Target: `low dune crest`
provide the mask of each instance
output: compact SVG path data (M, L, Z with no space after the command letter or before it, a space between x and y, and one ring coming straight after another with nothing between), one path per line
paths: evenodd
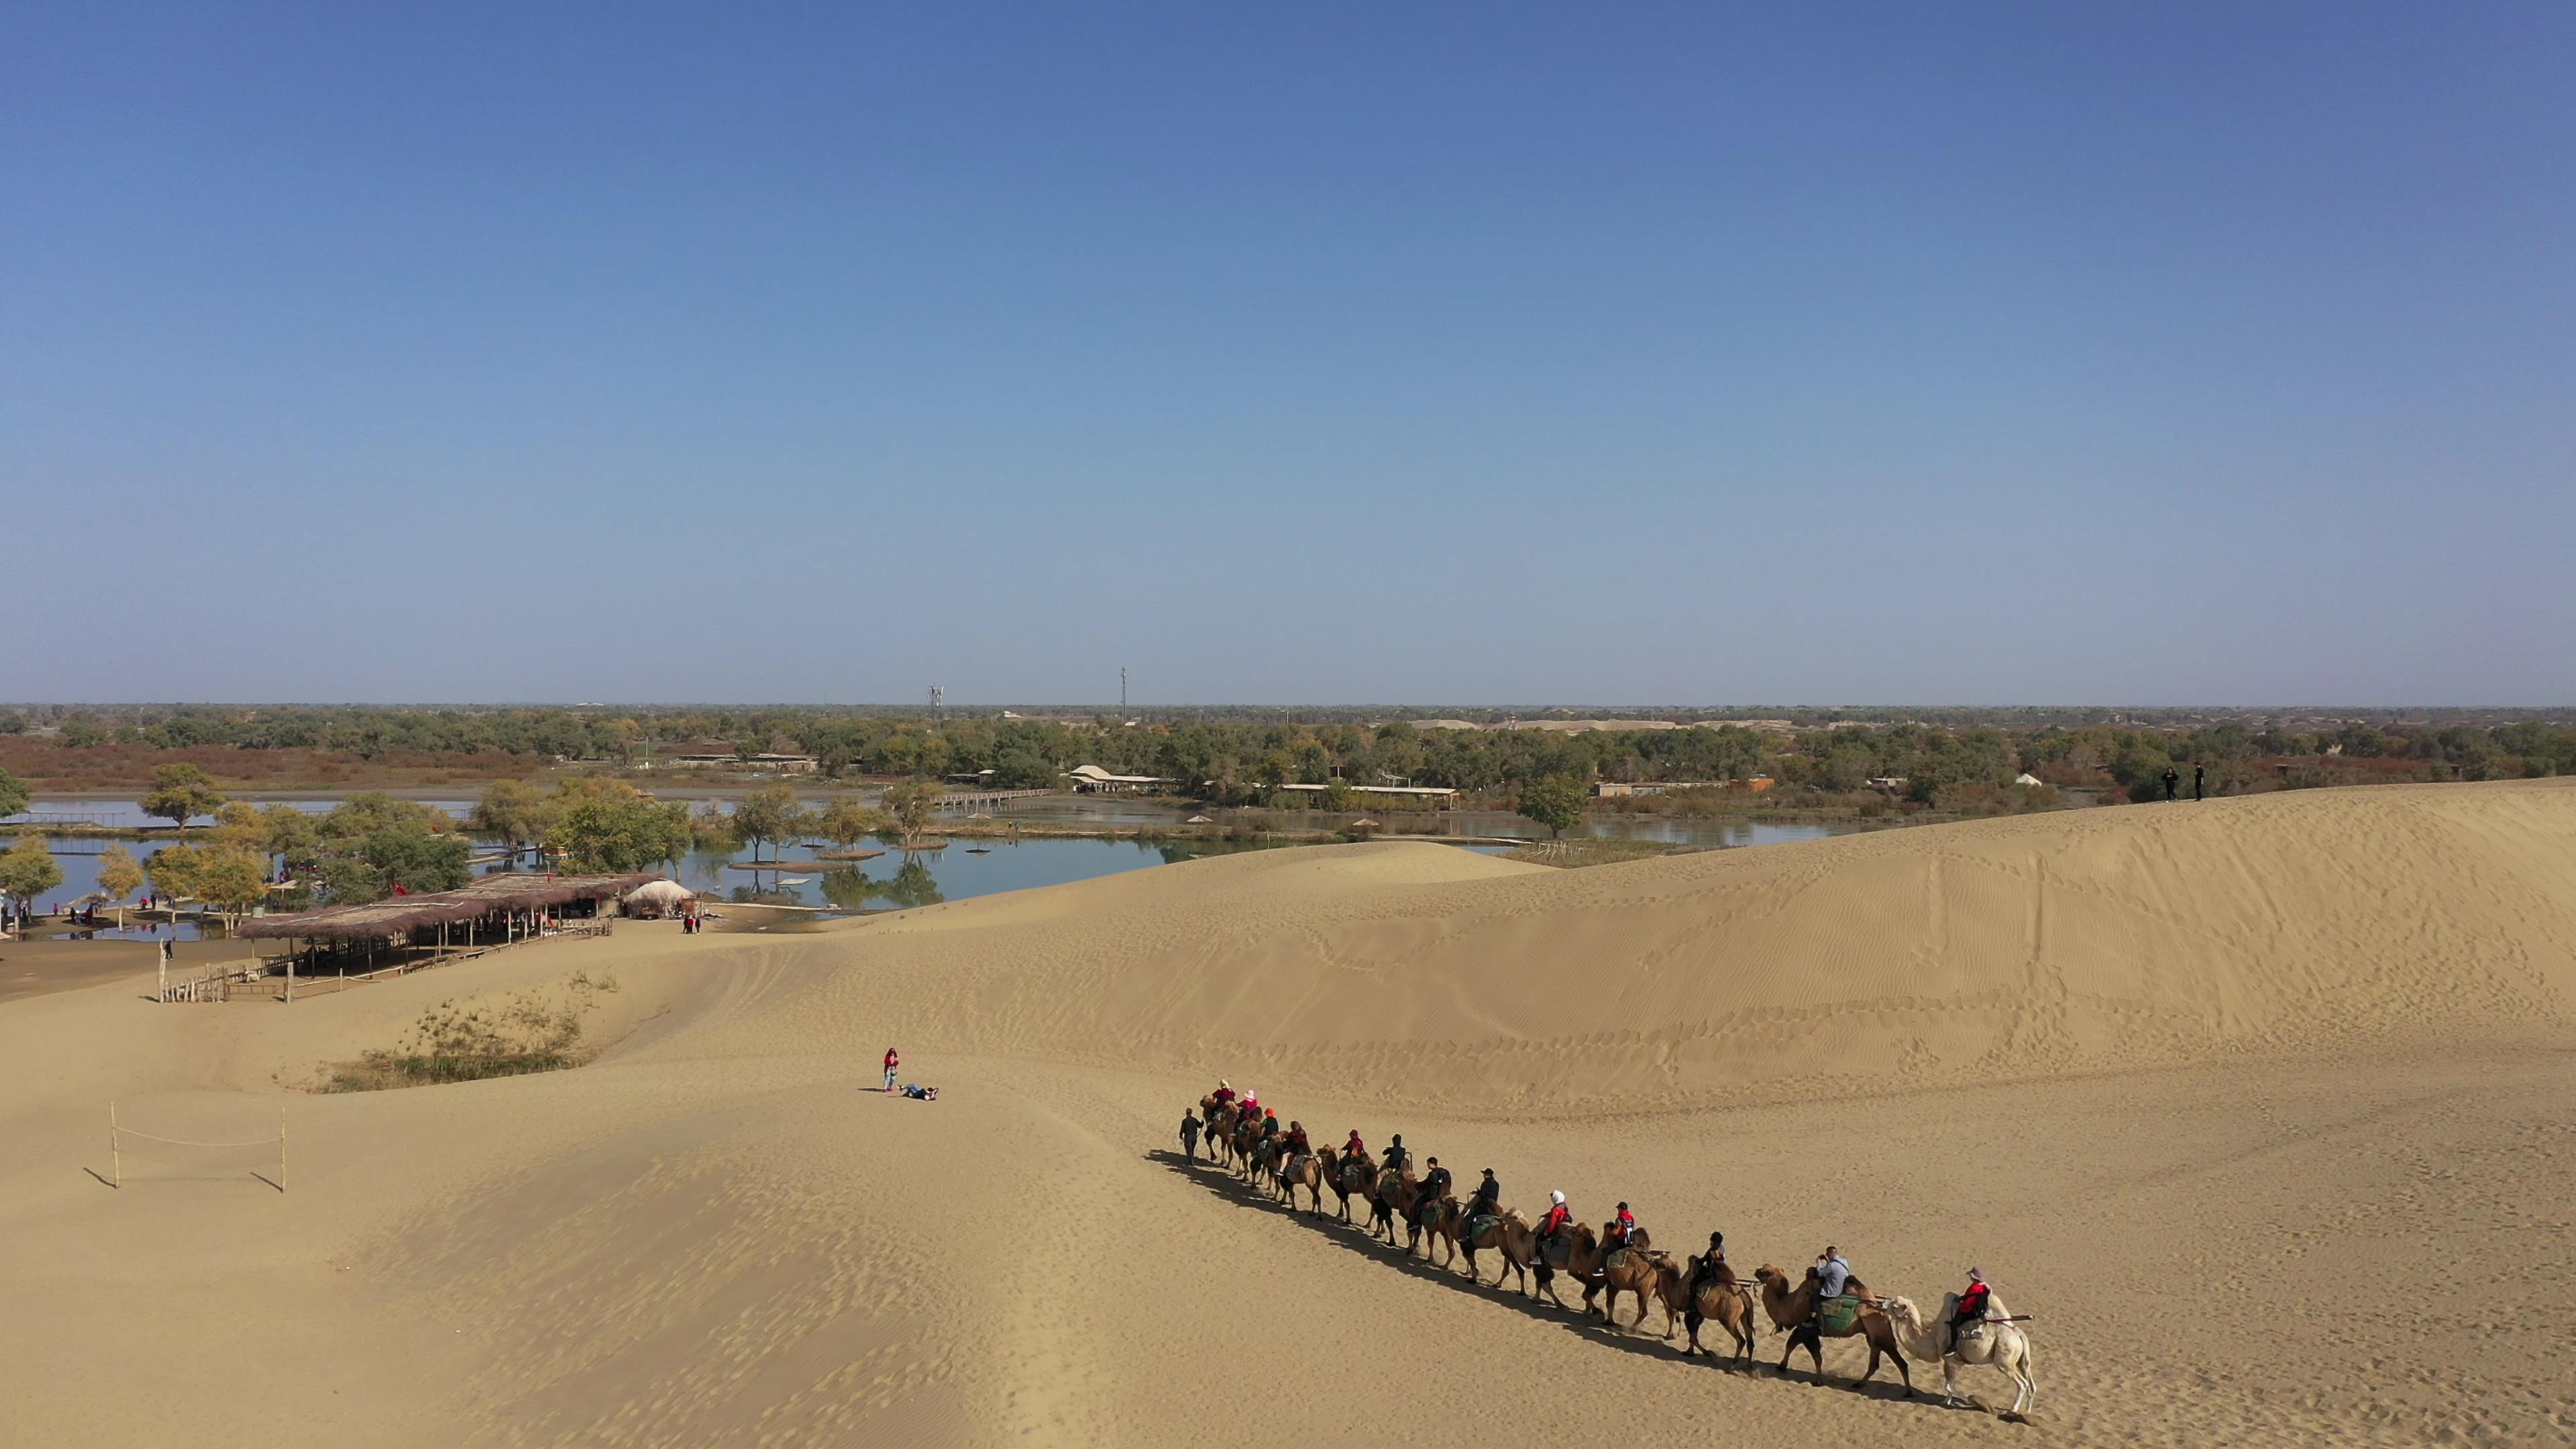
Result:
M1457 1108L1525 1112L1696 1105L2186 1063L2249 1050L2310 1048L2424 1029L2567 1021L2576 994L2576 781L2304 793L2024 817L1569 871L1509 867L1436 844L1386 843L1235 857L865 923L827 946L861 968L826 989L813 1030L838 1034L863 1017L946 1046L1178 1069L1260 1068L1276 1078Z

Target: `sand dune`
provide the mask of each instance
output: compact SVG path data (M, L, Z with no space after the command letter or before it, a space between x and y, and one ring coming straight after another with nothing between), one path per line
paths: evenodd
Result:
M2545 783L2320 792L2025 818L1560 872L1396 842L1236 856L867 920L813 936L684 938L658 926L539 946L296 1006L157 1007L122 982L0 1004L0 1263L14 1292L0 1347L26 1387L22 1442L338 1444L1342 1443L1699 1443L1727 1428L1778 1443L1906 1439L2149 1444L2550 1440L2572 1432L2564 1365L2576 1342L2574 1066L2562 1040L2576 1005L2576 789ZM1838 1240L1877 1286L1930 1299L1974 1258L2036 1324L2042 1396L2034 1426L1716 1370L1389 1256L1162 1157L1180 1108L1222 1072L1328 1133L1396 1131L1468 1171L1491 1163L1525 1207L1560 1185L1593 1220L1626 1196L1669 1244L1723 1225L1739 1260L1799 1263ZM321 1063L390 1042L428 1004L557 983L609 971L596 1064L549 1076L354 1097L302 1094ZM211 1140L290 1120L293 1190L281 1195L227 1163L138 1160L120 1192L97 1183L109 1098L132 1125ZM945 1096L926 1108L859 1091L888 1040ZM1253 1406L1213 1368L1219 1349L1279 1392Z

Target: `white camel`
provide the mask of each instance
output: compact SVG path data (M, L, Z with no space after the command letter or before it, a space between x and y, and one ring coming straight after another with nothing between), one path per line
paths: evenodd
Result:
M1944 1404L1955 1405L1962 1401L1953 1374L1953 1364L1989 1365L2013 1380L2017 1389L2010 1413L2025 1414L2036 1399L2028 1337L2013 1323L2002 1321L2012 1316L1999 1298L1990 1295L1983 1330L1966 1332L1953 1346L1948 1323L1957 1310L1959 1294L1946 1293L1939 1320L1927 1323L1913 1302L1902 1297L1886 1296L1880 1302L1906 1355L1924 1363L1939 1363L1943 1371Z

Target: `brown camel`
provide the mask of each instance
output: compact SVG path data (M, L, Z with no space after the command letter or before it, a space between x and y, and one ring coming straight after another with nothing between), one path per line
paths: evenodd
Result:
M1310 1149L1292 1154L1281 1167L1278 1177L1282 1192L1289 1206L1294 1210L1297 1189L1303 1186L1313 1197L1311 1213L1321 1215L1322 1182L1327 1175L1317 1154Z
M1656 1287L1668 1317L1664 1338L1670 1340L1677 1318L1689 1329L1688 1353L1714 1355L1714 1348L1703 1349L1697 1336L1703 1321L1713 1321L1725 1329L1737 1347L1729 1359L1751 1361L1754 1350L1756 1318L1748 1284L1737 1278L1723 1256L1716 1261L1714 1274L1703 1281L1700 1276L1704 1258L1694 1255L1679 1269L1665 1261ZM1695 1281L1699 1285L1695 1295L1690 1288Z
M1237 1175L1247 1181L1252 1181L1256 1173L1255 1151L1262 1139L1260 1130L1261 1120L1244 1113L1243 1119L1239 1121L1232 1138L1236 1158L1235 1169Z
M1371 1209L1371 1236L1381 1236L1390 1247L1396 1244L1395 1224L1398 1217L1408 1217L1418 1191L1418 1183L1409 1164L1402 1169L1381 1169L1373 1183L1370 1195Z
M1778 1370L1785 1376L1790 1356L1802 1345L1809 1350L1818 1380L1823 1380L1820 1346L1822 1337L1864 1336L1870 1347L1869 1367L1851 1386L1859 1390L1874 1376L1882 1357L1894 1365L1902 1380L1907 1398L1912 1396L1910 1374L1888 1316L1874 1308L1874 1300L1857 1278L1848 1280L1845 1293L1860 1300L1860 1310L1849 1324L1836 1332L1813 1322L1818 1283L1812 1266L1798 1289L1790 1290L1785 1272L1767 1263L1757 1270L1764 1307L1776 1325L1790 1335Z
M1461 1206L1452 1194L1445 1194L1436 1201L1425 1201L1418 1196L1406 1215L1407 1235L1406 1252L1408 1257L1420 1246L1425 1261L1431 1261L1431 1248L1436 1244L1446 1250L1439 1262L1440 1267L1456 1262Z
M1203 1101L1206 1140L1209 1145L1212 1161L1230 1166L1232 1158L1232 1135L1237 1125L1239 1115L1235 1106L1230 1103L1208 1110L1208 1104L1213 1102L1213 1097Z
M1615 1310L1617 1297L1624 1292L1636 1296L1637 1313L1629 1328L1640 1328L1647 1314L1649 1297L1655 1291L1661 1271L1670 1267L1668 1257L1650 1251L1650 1237L1641 1229L1634 1232L1627 1246L1604 1254L1597 1278L1585 1284L1584 1305L1586 1313L1599 1311L1606 1324L1616 1329ZM1596 1309L1593 1299L1597 1291L1606 1293L1605 1305Z
M1597 1290L1602 1256L1594 1231L1587 1224L1571 1224L1552 1239L1545 1254L1533 1264L1537 1277L1537 1296L1542 1295L1561 1308L1570 1308L1553 1289L1553 1278L1558 1273L1565 1273L1586 1287L1586 1308L1593 1291Z
M1508 1210L1499 1217L1481 1220L1480 1231L1470 1236L1462 1225L1455 1241L1466 1257L1466 1271L1471 1280L1482 1282L1475 1255L1480 1251L1495 1251L1501 1260L1494 1286L1500 1287L1506 1273L1518 1274L1520 1291L1526 1296L1531 1293L1529 1269L1535 1252L1535 1227L1516 1210Z
M1331 1159L1325 1178L1326 1185L1338 1196L1340 1222L1352 1223L1350 1205L1354 1197L1367 1204L1379 1170L1374 1158L1364 1152L1357 1159L1345 1160L1337 1156Z

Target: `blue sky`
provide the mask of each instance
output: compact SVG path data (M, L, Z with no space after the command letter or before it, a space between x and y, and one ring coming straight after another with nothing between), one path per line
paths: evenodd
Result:
M57 6L0 10L0 699L907 701L936 680L959 702L1112 700L1124 664L1139 702L2576 702L2576 85L2576 8L2541 6L1278 7Z

